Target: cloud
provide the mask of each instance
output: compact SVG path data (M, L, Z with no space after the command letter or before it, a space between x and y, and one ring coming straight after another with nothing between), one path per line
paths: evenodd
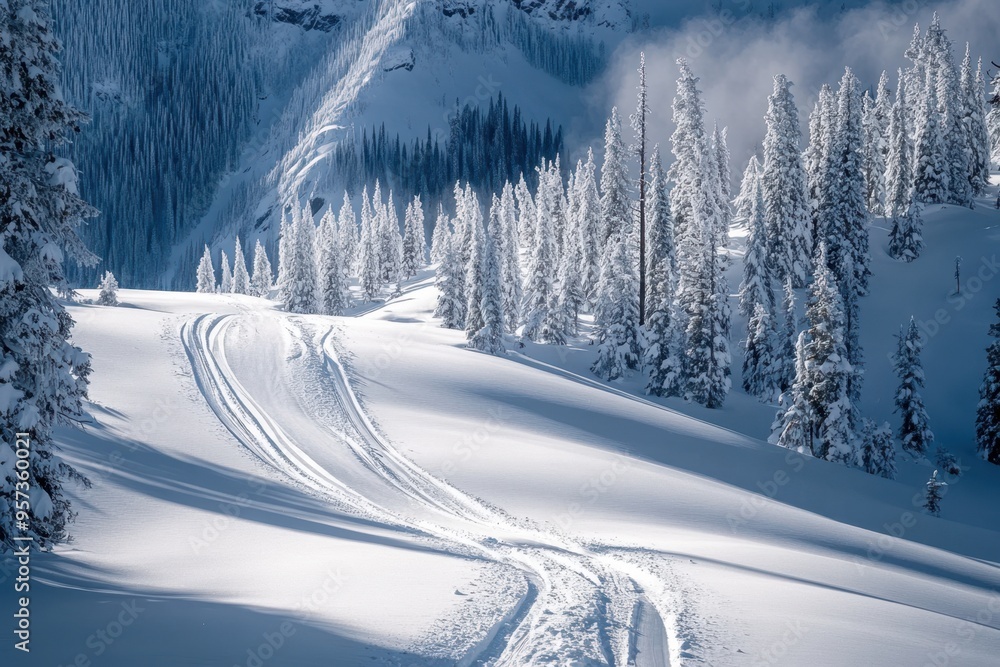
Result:
M747 160L763 139L767 97L773 88L773 76L782 72L792 80L806 142L808 118L823 83L837 84L846 65L852 67L864 85L874 90L882 69L890 71L891 88L895 88L895 70L908 64L902 55L911 38L914 23L926 26L936 10L955 47L956 62L961 62L966 41L970 42L974 59L981 55L988 66L990 59L1000 60L1000 48L994 39L1000 30L1000 16L996 11L995 0L908 0L888 5L880 2L831 14L829 7L804 6L785 11L774 20L765 20L739 11L745 0L727 0L720 15L687 20L677 29L663 29L631 38L616 49L608 72L592 96L590 115L605 117L614 103L626 118L635 106L636 69L640 50L646 53L652 112L650 133L669 160L669 137L672 132L671 107L677 73L676 58L687 57L700 82L707 110L706 122L729 126L734 175L741 173ZM601 145L600 137L594 137L595 146Z

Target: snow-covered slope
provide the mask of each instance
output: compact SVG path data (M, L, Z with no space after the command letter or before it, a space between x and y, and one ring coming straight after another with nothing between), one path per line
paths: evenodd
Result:
M928 463L902 461L896 482L790 453L763 442L774 410L736 391L718 412L642 396L640 378L609 386L586 371L595 351L580 341L566 348L529 345L500 359L467 351L462 333L440 329L430 315L436 293L425 272L396 301L343 318L286 315L265 301L244 297L124 291L120 308L75 305L78 343L94 353L93 427L62 434L68 454L96 483L78 493L74 544L34 560L35 643L28 664L72 664L79 654L96 664L466 665L931 664L991 665L1000 651L999 470L975 458L970 426L992 304L999 211L982 205L974 211L940 206L925 211L927 252L910 266L884 257L885 229L872 228L873 292L862 302L868 367L862 408L869 416L891 419L892 374L883 357L907 317L943 322L927 335L925 400L938 438L958 455L966 472L949 486L940 519L919 509ZM950 297L954 255L967 267L964 297Z

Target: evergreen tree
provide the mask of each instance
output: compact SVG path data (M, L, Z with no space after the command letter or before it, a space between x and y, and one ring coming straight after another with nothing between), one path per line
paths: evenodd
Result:
M686 285L696 274L696 267L701 263L703 239L702 232L695 220L695 203L701 195L701 181L705 176L703 169L708 148L704 124L704 110L697 85L698 79L693 75L687 62L681 58L678 62L680 73L677 83L677 91L673 103L673 120L676 127L671 139L674 162L668 173L674 184L670 194L671 216L674 224L681 293L685 292Z
M718 193L719 200L717 206L720 213L718 224L718 233L716 241L718 247L726 247L730 240L730 230L733 214L732 206L731 167L731 156L728 146L728 128L719 129L716 122L711 142L717 175Z
M823 234L823 212L828 210L832 173L827 167L829 151L836 119L836 106L833 92L829 84L824 84L821 88L817 103L810 117L810 140L809 145L803 157L803 161L807 176L808 194L811 213L811 229L814 249L821 241Z
M379 205L378 213L376 217L380 224L380 246L379 251L380 263L380 280L383 285L395 283L397 292L403 273L403 243L393 193L389 192L388 201Z
M362 194L361 223L361 235L359 245L359 277L363 300L369 303L374 301L379 295L381 288L380 241L374 215L366 187ZM376 193L380 190L376 182Z
M282 286L285 310L290 313L311 314L316 312L317 300L317 271L315 246L315 227L308 208L295 216L290 241L292 245L289 249L289 269L287 275L287 284Z
M645 54L640 53L639 81L636 112L631 116L631 123L635 137L633 151L639 165L638 193L639 197L637 209L638 225L637 233L638 239L639 307L640 326L645 326L647 313L647 274L648 264L646 243L647 239L646 221L648 188L648 145L647 118L650 113L646 75ZM728 226L724 233L728 235ZM726 157L728 167L728 151Z
M585 264L583 235L578 225L580 218L574 214L568 221L558 274L558 286L554 326L561 328L561 339L578 333L578 320L586 301L586 295L583 288L583 269Z
M601 215L603 231L602 238L604 244L608 244L612 237L629 231L632 223L632 212L629 191L629 179L626 148L621 133L621 123L617 108L613 108L611 115L606 125L605 138L605 153L601 173Z
M464 329L466 308L465 293L464 268L460 262L459 240L456 234L451 234L442 241L443 258L437 269L436 285L440 291L434 316L442 319L442 327L452 329Z
M895 372L900 382L895 398L896 411L900 414L902 421L899 431L899 436L903 449L915 457L920 457L926 454L934 438L929 426L929 421L920 392L924 385L924 375L920 359L923 343L915 321L912 317L905 335L901 328L898 340L898 349L893 359Z
M551 171L543 166L539 170L539 188L535 207L536 213L536 220L532 227L535 233L535 237L530 246L531 250L521 310L524 324L522 335L529 340L543 341L543 329L546 322L550 321L550 309L555 305L557 296L556 285L557 258L553 222L553 214L560 187L552 182Z
M449 218L444 211L443 205L439 205L438 213L432 235L431 261L436 264L440 264L444 259L446 245L451 232L450 227L451 223Z
M940 502L945 492L944 487L947 487L947 483L938 480L938 471L935 470L926 485L926 492L924 508L933 516L940 516Z
M627 235L619 231L609 240L608 249L609 255L603 265L600 289L602 306L599 315L599 341L598 356L592 367L593 372L606 381L613 381L625 377L638 368L641 360L638 302L638 282L635 272L635 259L632 255Z
M470 256L465 268L466 272L465 286L466 308L465 330L469 340L486 326L482 309L484 298L485 265L484 261L485 251L485 233L480 215L468 215L464 227L471 241L469 245L470 251Z
M293 239L294 231L294 227L288 217L286 211L283 210L280 225L278 252L278 270L277 285L279 292L279 300L283 302L287 302L287 294L284 287L287 283L287 277L291 262L291 250L294 245Z
M221 264L221 275L220 292L227 294L232 292L232 274L228 257L224 250L222 251Z
M888 74L884 70L880 77L875 100L870 100L866 93L863 123L864 129L864 163L867 192L867 201L869 212L873 215L885 215L886 189L885 177L887 156L889 148L887 131L889 126L892 103L888 86Z
M583 264L581 270L581 287L586 297L588 306L592 308L596 302L596 294L600 276L601 259L604 246L601 197L598 191L596 172L593 150L589 149L587 162L578 168L574 188L576 225L582 238Z
M669 200L666 189L667 181L658 146L653 149L650 173L650 196L648 204L648 259L649 293L647 298L648 310L645 334L644 364L651 370L646 392L658 396L681 396L682 390L683 350L684 346L682 318L676 304L677 276L677 262Z
M258 239L255 246L253 270L253 275L251 281L251 294L258 297L265 298L269 295L273 279L272 267L269 260L266 251Z
M0 5L0 169L0 339L0 478L0 552L14 549L16 536L28 539L29 548L47 550L67 538L66 528L73 515L64 485L68 480L84 480L60 455L53 434L54 428L82 422L90 368L90 357L70 342L74 322L50 290L50 286L64 286L63 261L66 253L85 269L98 264L77 233L85 219L96 216L96 211L81 199L74 163L59 156L87 118L65 101L61 89L62 72L57 56L62 46L52 33L49 3L42 0L8 0ZM31 440L25 479L20 477L15 448L20 433L26 433ZM24 486L31 492L30 509L23 510ZM18 510L26 512L26 528L17 526Z
M813 455L815 450L815 416L810 399L811 379L808 366L807 351L809 337L807 332L803 331L798 336L796 342L795 367L795 378L789 390L780 399L781 407L772 426L768 441L773 444L793 450L799 453Z
M963 106L958 69L955 64L952 45L940 23L939 16L935 13L926 35L927 51L934 74L941 133L945 137L944 153L948 187L947 202L962 206L972 206L972 197L969 181L971 155L967 151L967 132L963 125Z
M889 142L886 177L887 190L886 215L892 219L892 224L888 252L894 258L909 262L919 257L923 246L919 208L915 205L912 166L912 147L906 125L906 89L902 72L900 71L895 103L892 108L888 132Z
M424 216L423 207L418 194L407 208L404 221L405 233L403 241L403 256L402 260L403 274L405 278L413 277L424 266L426 258L426 244L424 228Z
M687 343L684 370L685 397L713 409L721 407L731 387L731 358L729 346L730 318L727 287L720 259L715 245L718 215L716 174L712 155L705 153L700 172L700 187L693 211L692 227L701 230L702 235L699 253L691 259L692 278L680 291L679 300L686 313L687 327L686 335Z
M732 203L735 210L735 219L748 226L747 222L751 216L752 207L756 205L761 195L760 185L761 167L756 155L752 155L743 174L739 193Z
M237 237L235 244L233 275L231 289L233 293L247 295L250 290L250 278L247 269L245 259L239 238Z
M345 191L342 205L338 215L337 226L342 257L342 261L345 279L350 276L357 274L358 238L357 220L348 195Z
M119 302L117 297L117 293L119 286L115 276L110 271L106 271L99 287L100 290L97 304L104 306L118 306Z
M513 188L508 181L501 195L495 221L491 214L491 231L500 269L501 301L501 309L504 315L506 332L511 334L515 333L519 324L522 295L522 280L519 253L515 197Z
M746 392L766 403L776 402L781 394L781 383L777 372L780 368L775 347L775 333L773 329L772 318L767 308L762 303L756 303L752 314L749 320L743 368L743 387Z
M782 308L784 315L784 321L780 336L780 344L777 348L777 360L779 368L776 372L781 392L787 392L792 386L796 377L796 347L799 331L797 309L795 294L791 281L786 279Z
M817 274L810 289L810 299L807 310L809 329L800 335L797 350L796 378L784 411L780 413L772 429L771 441L826 460L851 465L857 462L851 426L854 410L850 397L848 383L853 371L847 357L842 295L833 273L827 266L825 245L821 244L817 262Z
M988 96L990 109L986 117L986 123L989 140L989 159L991 166L1000 163L1000 70L993 77L991 81L991 90Z
M483 325L477 332L467 331L470 348L492 355L503 355L506 351L504 340L504 315L502 307L501 271L498 261L496 247L492 235L487 233L474 262L480 272L477 281L480 286L481 301L478 308Z
M331 207L322 218L316 240L316 248L319 314L338 316L349 306L349 302L344 267L345 262L337 220Z
M205 245L204 252L198 268L197 279L197 293L214 293L216 290L215 275L214 268L209 247Z
M770 272L767 262L767 248L769 240L767 233L764 203L760 179L754 179L748 186L752 190L746 193L746 205L748 217L746 223L748 231L745 250L743 278L739 292L739 313L745 317L751 317L757 304L762 304L769 315L774 312L775 300Z
M937 92L932 74L929 70L926 76L924 90L919 103L919 112L917 118L917 136L914 159L914 178L915 198L919 201L930 204L947 202L950 190L949 173L944 135L940 123L937 100Z
M862 467L867 473L889 479L896 479L895 451L891 428L888 423L878 426L873 420L865 418L863 427L861 451L861 459Z
M765 233L760 236L760 241L768 241L762 255L777 279L783 282L790 275L796 287L804 287L811 270L812 256L812 236L809 223L809 209L806 173L802 163L800 143L799 116L791 90L792 83L782 74L774 77L774 91L768 99L767 122L767 134L764 139L764 165L761 175L761 188L764 206Z
M999 320L990 325L989 334L992 340L987 350L987 367L979 392L980 401L977 408L977 419L976 424L978 451L981 457L993 464L1000 465L1000 298L994 306Z
M537 218L537 212L533 198L523 174L521 174L520 179L515 189L515 194L517 202L517 225L521 246L530 248L535 238L535 225Z
M965 58L963 62L960 84L962 99L962 124L968 158L968 167L969 191L974 196L983 196L989 183L990 173L990 153L989 138L986 126L984 96L985 84L982 73L982 59L979 59L977 69L972 72L970 48L967 43Z

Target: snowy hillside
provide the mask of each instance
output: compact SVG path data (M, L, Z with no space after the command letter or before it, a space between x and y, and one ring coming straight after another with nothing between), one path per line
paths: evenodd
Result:
M95 483L78 494L74 543L36 561L38 609L61 609L38 617L31 664L71 664L78 654L102 664L252 664L254 655L291 665L430 664L714 664L920 664L950 654L962 665L990 665L1000 648L997 506L1000 471L976 458L969 428L973 401L962 380L982 366L990 290L969 291L960 308L949 294L953 255L991 260L1000 213L984 206L972 212L949 207L926 212L928 254L911 266L884 258L885 230L872 229L874 289L865 302L865 344L871 355L864 411L891 419L892 370L876 358L910 313L927 320L943 307L952 319L927 341L927 403L938 437L953 446L966 472L945 497L942 518L926 516L915 503L928 468L904 461L894 482L785 451L763 442L775 410L737 392L721 412L641 396L639 384L606 385L589 375L594 349L579 341L565 349L532 345L500 359L467 351L462 334L442 329L430 315L437 291L421 276L385 306L347 317L290 316L250 297L122 291L122 307L75 306L76 341L94 353L93 427L63 433L70 457ZM134 624L106 639L123 609L134 610Z

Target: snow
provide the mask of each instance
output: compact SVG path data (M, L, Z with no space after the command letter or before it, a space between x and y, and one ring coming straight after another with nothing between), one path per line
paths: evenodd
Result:
M884 222L872 228L872 293L861 300L867 369L861 407L866 417L898 423L892 411L896 382L889 357L899 328L913 314L926 333L924 398L936 438L959 457L965 473L948 485L939 519L921 511L931 464L900 457L895 482L787 451L765 443L776 409L734 389L721 411L642 395L643 376L607 385L588 371L597 351L578 338L565 347L528 344L497 357L469 352L463 332L442 329L431 315L438 293L424 271L394 301L354 308L346 318L287 315L267 301L247 296L119 290L120 308L73 304L76 343L93 354L92 427L60 432L66 455L93 480L93 489L76 488L74 542L33 560L34 634L29 664L71 664L79 654L99 665L176 664L265 664L338 665L715 664L992 664L1000 653L999 470L976 458L973 433L975 394L984 367L1000 215L984 198L975 210L935 205L924 211L926 252L911 265L889 259ZM125 612L136 617L111 644L92 638ZM964 296L952 296L954 256L965 257ZM0 570L5 609L11 595L10 568ZM727 279L736 285L741 263L733 262ZM2 635L0 650L11 655L11 634Z

